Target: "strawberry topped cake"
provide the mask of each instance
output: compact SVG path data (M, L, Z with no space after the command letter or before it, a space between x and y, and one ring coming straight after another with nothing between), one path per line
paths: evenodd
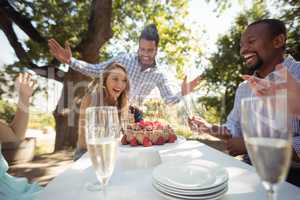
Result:
M128 145L135 146L142 145L146 147L154 145L162 145L165 143L174 143L177 139L177 137L172 128L168 125L163 125L159 122L142 121L140 122L131 124L127 126L127 130L125 131L120 143L124 145L130 144Z

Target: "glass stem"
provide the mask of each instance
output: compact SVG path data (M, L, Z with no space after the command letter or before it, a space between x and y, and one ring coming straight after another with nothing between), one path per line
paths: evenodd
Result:
M107 187L106 189L106 184L104 184L102 185L103 199L106 200L107 194L107 189L106 191Z
M268 199L271 200L277 200L277 186L273 184L264 182L263 184L265 187L267 191Z
M270 200L276 200L277 199L276 192L274 189L276 189L271 187L271 189L267 191L268 197Z

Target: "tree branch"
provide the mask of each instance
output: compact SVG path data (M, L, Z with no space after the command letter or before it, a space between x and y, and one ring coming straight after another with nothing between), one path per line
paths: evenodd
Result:
M74 50L78 51L82 55L82 59L88 62L94 63L97 62L99 51L102 45L112 37L112 29L111 25L112 15L112 0L93 0L91 5L91 9L88 24L88 30L85 37Z
M21 63L25 63L24 64L29 66L28 68L34 71L39 75L46 78L54 79L54 80L62 82L63 81L64 73L57 68L55 67L59 65L59 61L55 59L52 60L49 65L43 66L39 66L33 63L30 58L29 58L27 53L20 42L19 42L16 34L13 28L13 23L11 19L7 14L1 7L0 9L0 28L2 29L6 36L10 44L13 48L17 56ZM1 1L0 6L4 3Z
M1 0L0 5L0 10L2 10L2 12L5 12L8 18L9 18L17 24L30 38L36 42L40 43L44 43L47 44L47 42L45 38L41 36L39 32L32 25L30 20L24 16L23 16L13 8L7 0Z
M19 42L17 37L13 29L13 25L11 19L9 19L5 13L0 8L0 28L2 29L6 36L10 44L14 49L16 54L20 61L21 61L32 66L35 66L28 57L26 52L22 46L23 45Z
M57 68L53 68L53 66L49 65L51 66L47 66L37 67L39 66L33 67L29 67L29 69L33 71L38 75L45 78L50 79L52 79L56 81L62 82L64 81L64 77L65 73Z

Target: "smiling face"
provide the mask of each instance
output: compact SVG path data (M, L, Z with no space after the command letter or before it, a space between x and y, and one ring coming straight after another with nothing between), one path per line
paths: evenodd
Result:
M148 66L152 65L155 61L155 57L157 53L157 48L156 44L154 40L148 40L141 38L139 42L138 56L140 63L144 66Z
M240 43L240 53L245 62L246 66L250 68L250 69L257 70L262 68L266 66L273 61L275 57L278 52L276 48L275 48L273 44L274 36L273 37L268 29L269 28L267 24L263 23L259 23L248 27L244 33L242 35Z
M122 93L123 92L124 92L128 85L128 81L127 76L124 70L120 68L115 68L111 70L110 70L106 80L105 81L105 85L107 93L110 99L111 99L115 101L119 98Z

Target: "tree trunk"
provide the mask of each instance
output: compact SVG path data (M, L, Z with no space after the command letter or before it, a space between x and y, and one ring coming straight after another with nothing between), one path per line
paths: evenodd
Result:
M55 75L53 78L60 81L63 79L63 90L58 104L54 114L56 125L56 137L55 150L60 150L67 146L75 147L77 142L78 128L78 122L80 102L86 88L89 78L70 69L70 71L65 74L64 78ZM103 44L112 37L112 29L111 25L112 17L112 0L92 0L90 6L90 14L88 24L88 28L81 41L74 49L79 53L81 59L90 63L94 63L98 61L99 51ZM17 11L15 9L8 0L0 0L0 29L3 30L20 61L28 65L33 69L39 71L46 71L31 61L29 56L19 41L12 27L13 22L14 23L19 26L30 38L32 40L42 45L46 45L47 38L43 37L32 24L31 20ZM58 66L57 60L52 60L47 67Z
M77 140L78 136L78 124L80 103L89 82L90 78L83 75L78 72L72 70L65 75L64 84L62 93L57 106L54 112L54 116L56 124L56 132L55 151L64 149L66 147L76 147Z
M54 114L56 125L56 132L55 151L63 149L70 146L75 147L77 142L78 134L78 124L80 103L90 78L89 78L71 69L65 76L63 84L64 84L62 94ZM88 29L83 39L75 49L80 55L81 59L90 63L96 63L98 60L99 51L103 44L112 37L112 30L111 26L112 16L112 0L94 0L91 2L90 15L88 25Z

